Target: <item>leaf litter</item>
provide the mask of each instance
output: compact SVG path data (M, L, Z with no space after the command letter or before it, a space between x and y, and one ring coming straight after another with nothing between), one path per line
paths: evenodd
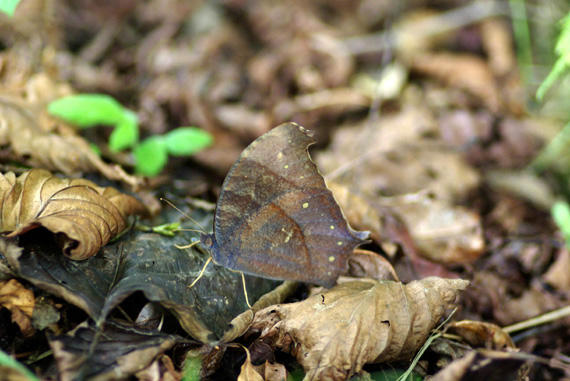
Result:
M560 123L528 117L508 20L500 9L481 4L450 4L416 12L372 2L290 3L129 2L97 5L87 3L55 10L30 0L6 24L6 32L1 33L0 159L5 180L2 222L6 236L0 244L0 276L5 285L19 283L17 295L27 295L35 317L15 306L13 296L3 299L0 322L15 320L19 334L5 334L0 323L1 349L35 364L41 377L110 379L130 376L181 379L185 353L200 353L200 376L216 379L273 379L290 375L295 361L304 367L306 379L339 379L380 369L386 360L405 367L452 305L460 304L454 335L434 340L415 372L437 378L486 377L501 369L501 375L561 377L570 373L564 361L568 319L546 325L542 334L507 335L500 328L566 305L568 285L564 277L570 261L547 211L558 191L552 175L527 177L521 193L521 172ZM210 265L195 288L186 287L201 269L208 255L196 248L179 249L197 236L181 232L172 239L130 228L126 216L151 204L142 192L127 195L122 189L151 191L156 196L193 195L214 200L222 177L249 141L289 119L316 131L320 150L314 157L353 227L372 231L373 244L350 259L352 276L377 279L356 281L345 277L330 291L300 287L289 304L278 304L298 286L246 277L246 289L256 303L251 311L246 307L240 275ZM111 154L103 143L109 134L103 129L82 134L45 114L47 102L70 93L106 93L137 113L144 136L163 133L180 126L195 125L213 134L216 144L188 159L176 158L159 179L150 181L129 174L133 164L128 154ZM36 201L42 182L58 184L71 201L51 210ZM396 86L386 98L353 83L356 78L376 84L379 78ZM150 300L157 306L150 329L136 318ZM179 219L171 214L153 211L150 227ZM251 348L253 362L244 361L243 349L232 348L234 340ZM401 69L398 80L385 64L392 58ZM54 356L37 362L47 348L46 334ZM103 158L92 152L87 141L100 145ZM100 221L87 228L75 223L79 220ZM197 219L208 227L211 223L203 214ZM108 179L121 191L110 191ZM556 162L553 168L563 172L564 165ZM202 343L187 342L187 334Z

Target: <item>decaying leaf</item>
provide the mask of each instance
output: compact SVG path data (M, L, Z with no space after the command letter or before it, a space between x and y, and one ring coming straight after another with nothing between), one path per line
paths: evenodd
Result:
M0 281L0 308L6 308L12 313L12 321L18 325L24 337L30 337L35 331L31 324L31 320L34 310L35 300L33 292L25 287L15 279L13 279L6 281Z
M429 379L433 381L450 381L473 380L523 380L528 379L528 367L524 372L522 367L527 363L531 363L539 359L535 356L523 353L506 352L487 350L477 350L469 353L465 356L456 360Z
M424 194L403 195L393 199L390 206L392 211L398 215L407 225L415 245L423 256L433 261L447 265L472 262L482 254L485 246L480 216L464 207L452 205L445 201L431 198Z
M82 324L66 335L51 337L50 342L59 372L61 381L81 379L100 380L123 379L147 367L157 356L173 346L177 341L184 341L181 337L167 334L151 329L142 328L131 324L115 321L107 321L102 332L93 324Z
M37 167L62 172L68 175L76 176L84 172L98 172L109 179L123 181L135 188L141 187L143 179L128 174L120 166L107 164L93 152L87 141L68 128L58 131L52 127L58 124L47 115L44 106L57 95L53 93L45 95L47 91L43 91L39 94L43 99L38 99L37 95L30 93L26 99L7 95L0 96L0 145L9 147L8 157L13 160L21 162L33 167ZM57 86L45 75L38 76L29 80L34 83L39 82L45 87L44 82L49 81L48 88Z
M482 347L487 349L506 350L504 349L514 350L516 347L510 336L498 326L495 324L485 322L466 320L462 320L462 321L450 323L446 328L447 332L459 335L473 347Z
M394 254L396 249L393 242L398 242L399 238L390 235L391 231L390 227L385 226L384 220L385 216L380 213L377 208L364 198L354 193L346 186L334 181L328 181L327 186L333 193L336 200L339 204L351 226L357 230L370 231L372 239L383 246L382 247L388 254Z
M382 256L370 251L359 249L355 249L348 260L349 269L348 274L354 277L375 279L378 280L394 280L399 281L398 275L390 262Z
M251 357L249 352L246 348L246 360L241 367L240 373L238 377L238 381L263 381L263 377L255 370L255 368L251 362Z
M500 95L495 79L487 63L481 58L474 55L470 55L465 53L461 55L450 53L423 53L415 56L412 60L412 69L418 72L432 76L442 81L447 85L466 91L473 95L492 112L498 112L502 107Z
M243 281L240 274L218 266L209 265L198 283L192 288L187 287L199 274L209 256L195 246L181 250L175 246L184 246L197 237L195 232L181 232L174 237L166 237L159 234L135 230L124 235L118 240L103 247L98 254L83 261L75 261L58 254L61 249L52 242L21 248L9 240L0 240L0 251L18 276L82 309L97 322L103 322L114 308L132 294L138 291L142 292L147 300L158 303L170 310L187 332L194 338L204 342L231 341L243 333L253 319L253 311L247 307L243 290ZM281 302L294 287L289 281L280 286L279 282L246 275L245 282L250 302L258 309ZM169 209L160 217L170 221L181 216L179 212ZM198 217L199 213L190 214L203 225L207 225L210 220ZM187 220L182 224L183 228L194 227L194 223Z
M570 278L568 275L570 272L570 251L565 247L558 251L556 259L552 264L547 271L543 276L543 280L548 284L557 290L561 292L566 292L570 291Z
M2 206L0 231L10 237L20 236L38 227L43 227L51 232L67 257L77 260L82 260L95 255L102 246L127 227L127 215L132 214L146 215L145 206L133 197L119 192L111 187L100 187L90 181L81 179L61 179L44 170L33 169L17 177L11 172L0 176L0 202Z
M430 332L444 315L446 309L452 306L460 292L466 288L469 282L464 280L429 277L406 285L392 281L363 281L346 283L297 303L269 307L259 312L251 330L261 330L265 339L272 338L276 346L291 352L306 371L306 379L345 379L360 371L364 364L410 359L426 340Z

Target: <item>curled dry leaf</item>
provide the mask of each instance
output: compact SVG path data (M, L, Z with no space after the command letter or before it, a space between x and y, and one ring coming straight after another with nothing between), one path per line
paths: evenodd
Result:
M65 255L72 259L81 260L91 257L112 238L127 227L126 217L130 214L146 214L145 206L133 197L122 193L111 187L99 187L91 181L80 179L61 179L44 170L33 169L17 177L11 172L0 176L0 195L1 211L0 232L7 233L7 237L19 236L41 226L53 233L56 241L62 248Z
M238 381L263 381L263 377L257 372L251 361L251 357L249 352L246 348L246 353L247 359L241 367L240 373L238 377Z
M12 321L18 325L24 337L28 337L35 333L31 323L35 302L35 300L33 292L25 287L15 279L12 279L7 281L0 281L0 308L7 308L11 313L12 317Z
M503 331L500 327L495 324L485 322L466 320L450 323L447 327L447 332L459 335L473 347L482 347L488 349L492 349L501 350L508 349L515 350L516 346L507 332Z
M355 249L348 260L349 269L348 273L353 277L368 278L379 280L394 280L399 281L398 275L390 262L382 256L370 251L361 249Z
M360 371L366 363L371 363L409 360L426 340L430 332L453 304L460 292L466 288L469 282L465 280L430 277L406 285L392 281L363 281L346 283L297 303L270 307L258 312L252 330L263 330L262 338L273 337L276 346L291 352L306 371L306 379L345 379Z

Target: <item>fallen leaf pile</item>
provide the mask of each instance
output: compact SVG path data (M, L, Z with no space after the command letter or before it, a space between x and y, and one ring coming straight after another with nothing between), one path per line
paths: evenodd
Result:
M536 323L533 319L549 312L567 312L570 295L570 252L549 211L554 202L567 196L570 160L563 147L557 157L544 148L568 122L566 86L553 86L542 103L534 100L534 90L551 64L559 18L570 10L563 1L513 10L501 2L417 1L406 3L374 0L271 2L148 0L55 2L21 0L13 17L0 13L0 368L2 374L29 379L24 366L40 379L239 380L344 380L353 377L376 379L411 368L414 378L456 381L466 379L570 379L570 317ZM315 132L318 143L309 150L352 228L371 231L372 242L351 254L346 272L331 289L242 275L208 262L209 254L196 241L211 229L215 204L227 171L250 142L283 122L295 122ZM131 174L135 160L129 151L112 152L108 146L112 125L79 130L47 114L46 105L62 96L85 93L106 94L137 115L141 140L184 126L195 126L213 135L214 145L190 157L172 157L159 177L148 179ZM532 36L524 62L524 43L512 33L523 16ZM155 206L162 196L182 211Z
M258 313L251 329L262 331L260 340L271 341L273 345L291 353L305 369L307 379L345 379L360 371L366 363L403 361L410 360L426 340L430 332L456 300L459 292L465 289L469 282L464 280L449 280L434 277L412 282L406 285L392 281L366 282L348 282L313 296L301 302L270 307Z

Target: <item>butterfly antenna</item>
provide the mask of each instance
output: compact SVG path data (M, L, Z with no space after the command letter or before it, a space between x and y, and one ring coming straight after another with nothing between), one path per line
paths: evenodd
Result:
M187 249L192 247L200 242L201 241L195 241L188 245L183 246L175 245L177 244L173 245L178 249Z
M202 277L208 265L212 260L212 259L213 258L209 257L203 267L198 276L188 287L188 288L192 288Z
M165 202L166 203L193 222L202 229L201 233L207 234L207 232L204 227L200 224L194 219L187 214L185 213L168 200L164 198L160 198L160 200Z
M247 290L246 288L245 277L243 272L239 272L241 273L243 288L245 299L246 303L251 310L253 308L249 302Z

